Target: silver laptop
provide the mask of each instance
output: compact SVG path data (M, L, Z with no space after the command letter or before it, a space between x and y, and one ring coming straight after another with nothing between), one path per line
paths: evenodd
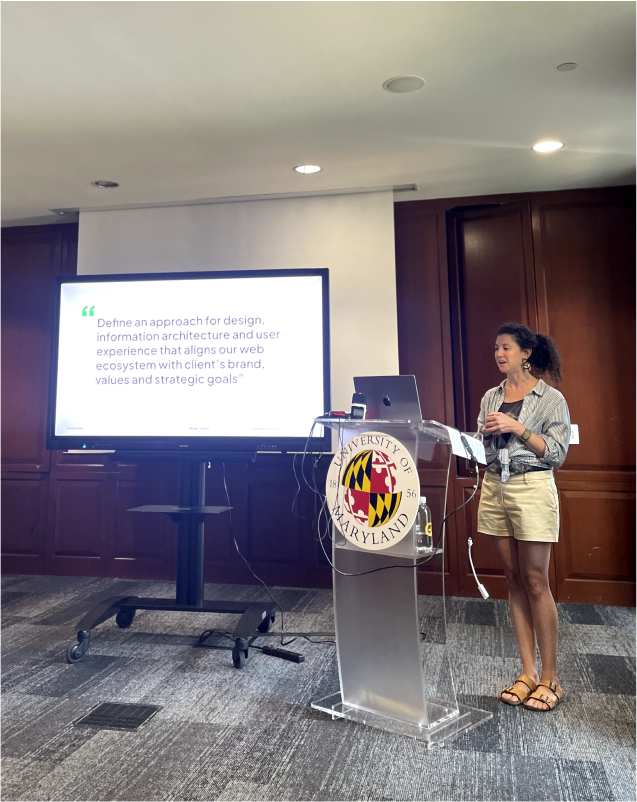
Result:
M356 392L361 393L365 396L367 408L366 419L401 421L407 420L417 422L423 421L416 384L415 375L397 375L393 376L378 376L354 377L354 384Z

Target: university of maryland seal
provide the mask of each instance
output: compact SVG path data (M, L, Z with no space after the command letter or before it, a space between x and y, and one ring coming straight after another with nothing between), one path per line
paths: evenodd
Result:
M334 456L327 474L326 498L332 520L344 536L353 544L367 550L383 550L399 542L410 530L417 514L420 490L417 470L411 455L398 440L382 433L366 432L349 439Z

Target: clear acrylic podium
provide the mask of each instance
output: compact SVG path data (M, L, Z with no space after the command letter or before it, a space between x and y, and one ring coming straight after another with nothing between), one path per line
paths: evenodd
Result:
M333 565L344 574L358 574L387 566L404 566L358 576L345 576L333 570L334 608L340 690L312 703L312 707L332 715L421 740L431 747L442 744L492 718L492 713L458 703L455 677L459 655L453 653L457 647L448 646L444 589L444 532L439 546L442 552L429 561L442 581L442 597L425 597L427 609L423 610L429 632L436 631L435 642L421 638L416 570L410 567L416 558L414 526L401 541L382 551L366 551L346 540L331 522ZM369 431L380 432L395 438L409 451L416 464L433 463L446 469L445 510L451 454L447 429L434 421L408 422L337 420L317 417L316 423L338 431L339 442L336 450L351 437ZM433 521L434 545L437 540L441 521Z

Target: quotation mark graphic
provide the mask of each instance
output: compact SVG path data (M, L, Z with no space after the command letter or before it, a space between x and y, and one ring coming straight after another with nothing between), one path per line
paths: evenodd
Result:
M94 316L94 312L95 306L92 306L88 312L88 316ZM87 316L87 310L90 308L87 306L83 308L82 315L83 316Z

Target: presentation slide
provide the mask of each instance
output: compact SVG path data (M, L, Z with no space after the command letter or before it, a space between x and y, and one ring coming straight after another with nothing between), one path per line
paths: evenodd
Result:
M158 437L308 437L313 418L324 413L322 282L321 276L276 276L65 283L61 285L55 434L61 436Z

